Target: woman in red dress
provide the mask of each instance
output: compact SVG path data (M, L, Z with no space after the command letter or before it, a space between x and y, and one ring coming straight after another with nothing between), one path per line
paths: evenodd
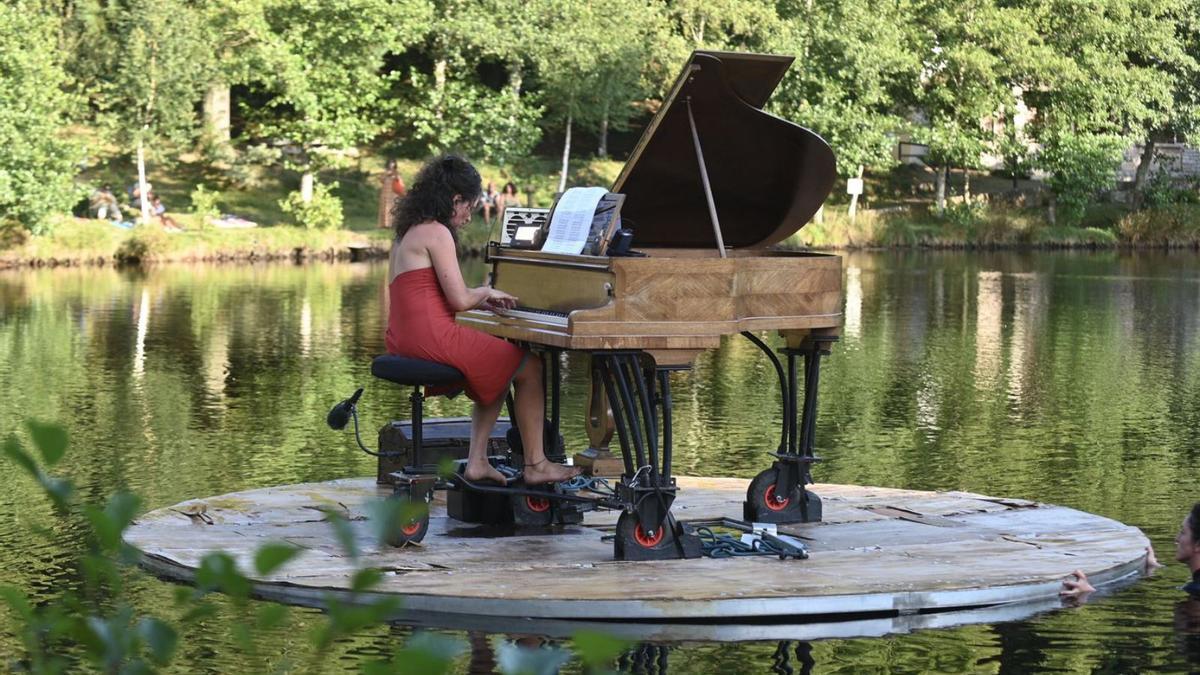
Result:
M518 298L487 286L466 287L457 259L457 231L468 223L481 198L481 178L473 166L461 157L445 156L430 161L421 170L407 195L397 203L394 220L395 236L390 254L389 291L390 306L386 342L389 353L450 365L462 372L465 378L460 387L474 401L470 447L464 475L469 481L483 480L504 483L504 476L487 462L486 445L511 382L516 387L515 411L525 453L524 480L528 485L564 481L578 474L578 469L547 461L543 450L544 402L541 359L514 344L455 323L454 312L475 308L502 310L514 307Z

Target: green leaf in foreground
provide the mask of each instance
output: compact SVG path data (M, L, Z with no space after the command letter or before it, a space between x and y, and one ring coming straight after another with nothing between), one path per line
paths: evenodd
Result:
M149 649L152 660L159 665L164 665L168 664L174 652L178 642L178 635L175 629L168 624L151 616L143 619L138 623L137 632Z
M575 652L586 666L593 669L607 669L613 661L629 646L629 642L601 632L593 631L578 631L571 637Z
M255 568L258 574L264 576L272 573L297 556L302 551L298 547L288 544L271 542L264 545L256 551L254 561Z
M404 648L398 651L392 664L377 663L372 665L372 669L379 673L388 673L401 672L407 675L438 675L449 672L455 659L466 650L467 646L461 640L435 633L420 632L414 634L408 641Z
M60 425L39 423L33 420L28 420L27 425L35 445L47 466L52 467L58 463L65 453L68 443L68 434L66 429Z
M22 468L33 477L40 480L40 472L36 463L30 455L23 450L20 443L15 436L9 435L4 442L3 449L4 454L12 461Z

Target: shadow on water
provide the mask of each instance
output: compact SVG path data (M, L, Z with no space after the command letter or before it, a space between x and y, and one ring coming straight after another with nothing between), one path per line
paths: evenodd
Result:
M846 301L843 336L821 371L817 480L920 489L952 489L1052 502L1112 517L1143 529L1164 555L1182 514L1200 495L1194 487L1200 458L1200 262L1195 254L1108 251L1055 253L853 253L844 257ZM133 274L106 269L54 269L0 274L0 421L11 430L28 416L65 423L73 436L66 472L89 500L123 487L141 494L150 509L201 496L272 485L374 474L373 461L322 427L330 402L359 385L367 388L361 412L368 427L405 414L407 393L369 377L370 357L383 351L386 269L376 264L347 265L164 266ZM634 626L627 637L640 643L621 662L637 672L739 672L876 671L1186 671L1200 668L1194 608L1180 597L1188 573L1177 565L1077 609L1008 616L975 615L960 623L929 614L855 631L821 635L786 626L733 626L734 636L705 633L657 638L647 626ZM673 376L678 473L749 477L765 466L778 438L779 396L771 367L748 341L733 338L698 360L692 372ZM81 583L79 572L62 564L82 544L74 532L60 532L50 541L30 533L45 505L12 466L1 463L0 562L8 580L49 599ZM176 661L183 670L247 671L259 666L241 662L226 631L193 634ZM586 446L583 419L588 383L569 357L563 372L565 439L571 450ZM410 628L380 625L338 643L336 657L345 666L389 650ZM170 615L173 585L136 573L131 584L140 608ZM302 609L267 637L298 661L310 650L301 630L310 611ZM468 403L463 399L429 401L430 416L468 415ZM486 625L480 639L494 647L520 628ZM6 614L0 618L0 653L14 648ZM483 268L477 260L467 272L477 283Z

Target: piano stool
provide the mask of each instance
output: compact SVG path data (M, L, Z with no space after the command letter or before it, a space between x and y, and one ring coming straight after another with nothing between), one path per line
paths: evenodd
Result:
M378 482L392 485L394 498L406 502L432 502L434 489L447 488L447 507L450 517L472 524L544 526L554 524L575 524L582 521L582 514L576 505L555 500L556 489L551 486L529 488L516 495L482 490L460 480L443 481L439 477L440 464L448 459L455 461L460 471L470 442L470 420L462 418L425 420L423 387L451 385L465 378L457 368L434 362L391 354L375 357L370 368L374 376L402 386L411 386L411 420L407 423L391 422L381 430ZM489 460L502 472L513 475L521 461L514 462L510 450L520 452L519 435L510 420L498 420L489 440ZM405 515L406 520L387 536L388 543L398 546L422 541L428 529L428 513L422 517ZM428 456L426 445L426 425L433 425L438 442L433 449L437 456ZM403 431L407 425L409 432L406 444Z

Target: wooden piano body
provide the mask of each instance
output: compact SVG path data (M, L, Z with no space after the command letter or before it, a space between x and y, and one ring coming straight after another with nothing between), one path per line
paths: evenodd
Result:
M493 247L489 249L494 286L517 297L522 308L502 315L479 309L458 314L459 323L502 337L569 351L644 350L663 366L690 363L700 351L718 347L721 337L748 331L776 330L798 335L812 330L835 331L841 324L841 270L839 257L806 252L735 249L722 259L714 249L651 249L642 257L571 256Z
M808 492L820 357L828 353L841 325L841 259L834 255L774 248L808 222L828 196L835 177L835 159L829 146L817 134L761 110L791 63L792 57L715 52L694 52L609 192L623 194L622 225L632 230L634 255L563 255L490 244L491 284L519 298L517 308L500 314L479 309L458 313L458 323L552 352L569 350L589 353L593 385L586 426L593 446L619 434L624 470L616 492L625 512L618 523L614 554L621 560L695 555L696 538L669 515L673 498L670 372L688 368L700 352L718 347L723 336L741 334L758 346L775 366L782 392L781 434L774 464L751 482L743 515L747 520L781 522L820 520L820 500ZM557 358L551 358L550 404L553 429L558 427ZM781 360L756 333L776 330L786 337Z

